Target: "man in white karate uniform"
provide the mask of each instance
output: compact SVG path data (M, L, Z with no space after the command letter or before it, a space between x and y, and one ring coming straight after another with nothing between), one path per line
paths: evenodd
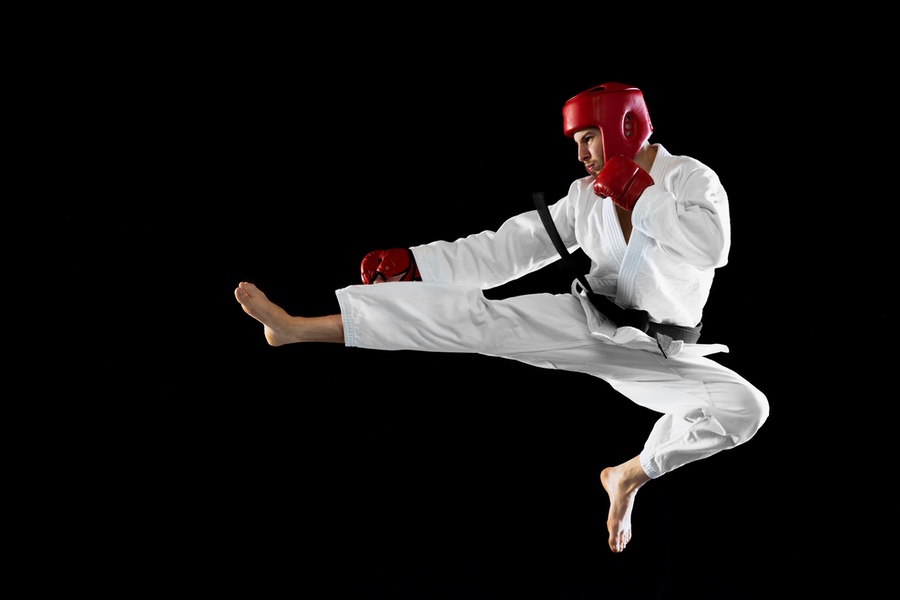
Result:
M726 264L731 242L728 199L715 171L693 158L670 154L663 146L648 141L653 129L642 93L636 88L610 81L573 96L563 107L563 132L574 141L588 175L571 183L567 195L550 206L543 219L538 209L509 218L497 230L412 247L373 251L362 259L362 283L336 290L340 314L310 317L290 316L252 283L240 282L234 294L246 313L263 323L266 341L273 346L301 342L323 342L370 349L476 353L521 361L539 367L587 373L603 380L633 402L661 413L639 455L621 464L603 469L599 476L610 502L607 523L611 551L621 553L632 538L631 516L636 492L647 482L691 462L737 446L752 438L769 416L768 399L745 378L707 357L728 348L718 344L699 344L702 315L717 268ZM540 269L579 247L592 260L589 272L576 277L570 294L524 294L504 299L487 299L483 292ZM557 234L564 248L555 246L550 233Z

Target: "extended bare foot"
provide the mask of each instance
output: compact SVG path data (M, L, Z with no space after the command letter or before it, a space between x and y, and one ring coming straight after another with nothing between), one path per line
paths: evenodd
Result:
M600 477L602 485L609 495L610 505L607 522L609 534L609 546L613 552L622 552L630 541L632 537L632 528L631 519L634 501L637 492L643 484L650 480L640 465L639 456L620 465L604 469L601 473Z
M340 315L307 318L291 316L280 307L269 300L263 292L252 283L241 282L235 290L235 297L246 313L264 325L265 338L270 345L279 346L292 343L313 341L324 342L343 343L343 327Z

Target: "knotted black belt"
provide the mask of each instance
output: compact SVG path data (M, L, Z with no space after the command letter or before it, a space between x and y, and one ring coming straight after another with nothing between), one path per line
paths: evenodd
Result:
M576 277L584 292L595 307L618 326L632 326L655 338L664 355L668 355L667 349L673 340L681 340L686 343L695 343L699 340L702 323L694 327L681 326L651 322L648 314L645 310L631 309L624 309L605 296L593 292L585 277L578 268L562 241L549 213L543 193L539 192L532 195L543 224L562 259Z
M647 333L653 337L658 338L660 334L665 335L675 340L681 340L687 343L697 343L700 338L701 323L694 327L688 327L650 322Z

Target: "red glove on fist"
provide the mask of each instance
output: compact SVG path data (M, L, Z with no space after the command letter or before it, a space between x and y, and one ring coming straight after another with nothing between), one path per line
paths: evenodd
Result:
M647 187L654 184L650 175L630 159L621 154L610 158L598 174L594 183L594 193L602 197L610 197L615 204L628 211L632 211L639 197Z
M361 276L363 283L368 284L380 283L388 281L421 281L421 277L413 255L409 249L400 248L372 251L363 258L361 265Z

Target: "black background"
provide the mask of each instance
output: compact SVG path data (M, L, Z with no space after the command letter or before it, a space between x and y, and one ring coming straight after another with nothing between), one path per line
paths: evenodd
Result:
M869 231L846 231L852 215L827 183L836 156L820 115L830 110L828 87L841 73L810 70L800 55L767 60L716 40L700 51L665 40L639 54L590 42L590 31L577 31L554 43L523 31L500 36L461 27L439 36L430 28L352 32L331 23L324 43L311 22L298 30L231 16L196 20L183 30L163 29L117 66L123 85L106 106L124 121L107 134L118 169L98 210L107 235L93 249L93 260L122 282L116 293L121 315L96 361L116 402L96 411L114 423L94 445L90 471L110 494L89 495L103 525L92 532L110 549L105 558L130 589L203 593L228 591L242 597L309 596L351 598L766 598L834 587L854 528L845 519L846 492L835 474L858 449L831 420L868 395L865 344L846 346L860 317L875 323L888 316L873 288L870 305L849 304L859 264L879 260ZM333 345L267 346L260 324L244 314L232 295L238 281L253 281L289 313L309 316L337 312L334 289L357 283L359 261L367 251L476 234L531 206L531 192L544 190L552 202L584 171L561 127L561 106L569 96L604 81L621 81L643 89L655 129L651 140L713 166L729 194L733 232L731 262L718 272L704 318L704 341L725 343L731 352L713 356L753 381L770 398L771 418L752 442L666 475L639 491L633 518L634 539L621 556L608 551L605 521L608 503L598 472L638 454L656 417L586 375L544 370L483 356L370 351ZM488 294L567 291L571 276L560 263Z

